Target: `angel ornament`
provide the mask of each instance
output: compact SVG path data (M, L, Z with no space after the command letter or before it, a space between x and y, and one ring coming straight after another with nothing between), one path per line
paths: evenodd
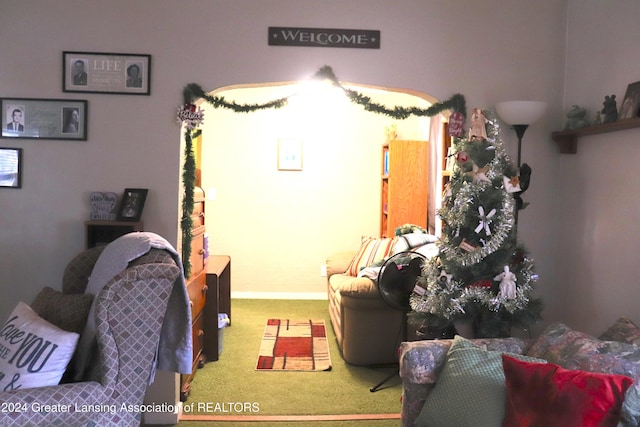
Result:
M500 281L500 293L503 298L507 300L512 300L516 298L516 277L514 273L510 272L509 266L504 266L503 272L494 277L494 280Z
M480 140L487 139L486 124L488 120L485 116L482 110L478 108L472 109L471 122L471 127L469 131L469 140Z

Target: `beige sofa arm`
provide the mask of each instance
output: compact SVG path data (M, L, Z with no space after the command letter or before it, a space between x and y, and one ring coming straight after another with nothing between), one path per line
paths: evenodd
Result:
M350 251L345 251L337 252L329 256L326 261L327 269L327 276L328 278L335 274L341 274L345 272L349 266L352 260L356 253L357 252L352 250Z

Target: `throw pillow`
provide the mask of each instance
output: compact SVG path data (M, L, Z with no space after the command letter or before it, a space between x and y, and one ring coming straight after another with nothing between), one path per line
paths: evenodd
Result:
M538 338L532 346L527 354L534 357L539 357L567 369L580 370L599 373L624 375L633 378L635 385L627 392L622 409L622 427L630 426L637 427L640 422L640 408L638 404L640 400L640 347L635 345L617 341L603 341L584 333L573 330L561 323L557 323L548 327Z
M93 299L93 294L64 294L49 287L45 287L41 291L35 298L30 307L41 317L45 320L66 331L81 333L83 331L86 321Z
M505 405L505 387L501 356L502 352L485 350L476 346L470 341L457 335L449 350L444 368L416 420L416 426L441 427L459 426L494 427L502 425ZM541 361L524 356L514 355L532 361Z
M361 269L368 267L376 263L381 261L390 255L396 240L395 238L385 238L379 239L368 237L362 237L361 245L346 271L345 274L356 277Z
M0 331L0 390L6 391L54 385L58 384L74 352L80 334L65 331L42 319L26 304L19 302Z
M621 317L599 337L601 340L616 341L632 344L640 345L640 329L629 319L625 317Z
M539 426L554 427L616 427L620 419L622 402L626 391L632 384L632 379L626 376L594 373L576 370L568 370L554 364L537 363L518 360L507 355L502 355L507 395L503 427Z

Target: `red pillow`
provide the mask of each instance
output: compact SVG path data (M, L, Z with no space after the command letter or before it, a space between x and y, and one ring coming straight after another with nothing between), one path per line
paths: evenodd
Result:
M633 382L631 378L621 375L605 374L565 369L555 364L526 362L503 354L502 358L505 377L507 397L503 427L617 427L621 414L621 408L626 391Z

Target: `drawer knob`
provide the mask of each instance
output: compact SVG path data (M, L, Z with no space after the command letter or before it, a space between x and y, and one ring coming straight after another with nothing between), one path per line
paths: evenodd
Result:
M199 335L197 336L202 336L204 335L204 331L201 329L199 329L197 333Z
M198 253L200 254L198 255L204 255L205 253L204 249L200 249Z
M208 288L208 286L207 285L203 285L202 289L202 293L203 293L207 292Z

